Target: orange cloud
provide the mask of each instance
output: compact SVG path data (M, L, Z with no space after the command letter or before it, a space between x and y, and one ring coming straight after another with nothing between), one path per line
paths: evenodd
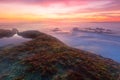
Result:
M11 22L22 22L26 21L30 22L39 21L52 21L50 20L57 21L75 21L80 22L78 21L89 22L94 22L113 21L120 21L120 10L118 6L119 2L116 2L116 0L104 0L106 1L100 0L101 1L95 0L85 0L87 1L80 0L76 1L70 0L60 0L62 1L54 0L43 0L45 1L37 0L33 0L29 2L29 0L11 0L11 2L8 1L10 0L1 0L0 3L0 21L2 22L6 21Z

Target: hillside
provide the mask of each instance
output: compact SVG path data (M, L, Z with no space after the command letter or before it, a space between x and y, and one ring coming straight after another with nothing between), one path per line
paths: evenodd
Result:
M57 39L49 35L36 31L27 31L23 32L19 32L18 34L21 36L29 38L32 38L32 40L28 42L26 42L20 45L10 48L4 48L4 49L0 51L0 80L120 80L119 78L120 74L120 64L113 61L113 60L101 57L92 53L81 50L76 49L68 46L63 43Z

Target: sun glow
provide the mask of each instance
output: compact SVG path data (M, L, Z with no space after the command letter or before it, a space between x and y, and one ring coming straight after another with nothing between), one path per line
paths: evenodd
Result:
M65 1L61 2L47 2L49 1L42 3L42 2L38 4L33 3L29 4L21 2L4 2L0 2L0 21L6 21L11 22L18 21L40 21L53 20L57 21L55 20L74 21L81 21L90 22L95 21L99 22L104 21L120 21L120 10L116 8L119 6L116 6L117 7L113 9L109 9L112 7L107 4L111 4L113 2L112 0L108 1L96 1L98 0L92 1L86 1L86 2L79 0L79 2L74 1L73 3L71 0L66 2L68 2L67 4ZM105 9L107 9L108 8L107 12ZM13 1L15 0L11 0ZM113 5L115 6L115 4Z

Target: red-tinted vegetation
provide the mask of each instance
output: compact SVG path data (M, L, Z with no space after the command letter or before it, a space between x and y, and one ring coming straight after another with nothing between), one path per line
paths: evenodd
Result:
M9 73L6 80L117 80L119 76L120 72L120 65L117 63L109 59L107 59L97 55L84 51L72 48L67 46L63 43L55 38L48 35L46 35L42 33L40 33L40 35L36 37L32 40L22 45L14 47L14 48L1 51L0 53L1 61L3 60L6 56L9 61L13 61L10 63L12 64L16 63L17 60L19 64L15 64L16 66L23 65L25 65L19 69L12 70L13 72ZM14 77L11 78L13 79L9 79L9 76L11 76L11 73L13 74L18 71L20 71L21 69L23 73L22 73ZM28 79L28 75L33 75L31 76L33 77L29 76L29 78ZM35 77L41 77L39 78L35 79L37 78ZM4 55L5 57L3 57Z

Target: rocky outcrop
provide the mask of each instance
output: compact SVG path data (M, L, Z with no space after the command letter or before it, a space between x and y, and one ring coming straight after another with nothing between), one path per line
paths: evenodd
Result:
M4 49L0 51L0 80L117 80L119 76L120 72L120 64L113 61L114 60L104 58L100 56L85 51L72 48L66 45L57 39L49 35L44 34L44 33L34 31L26 31L18 34L26 37L34 39L30 41L15 47L8 49Z
M77 27L76 27L71 30L74 32L83 32L96 33L109 34L114 34L114 32L113 31L109 29L99 28L88 28L80 29Z
M34 30L30 30L28 31L18 32L18 35L23 37L26 38L35 38L41 35L42 34L38 31Z
M9 37L11 37L19 31L16 29L9 30L5 29L0 29L0 38Z

